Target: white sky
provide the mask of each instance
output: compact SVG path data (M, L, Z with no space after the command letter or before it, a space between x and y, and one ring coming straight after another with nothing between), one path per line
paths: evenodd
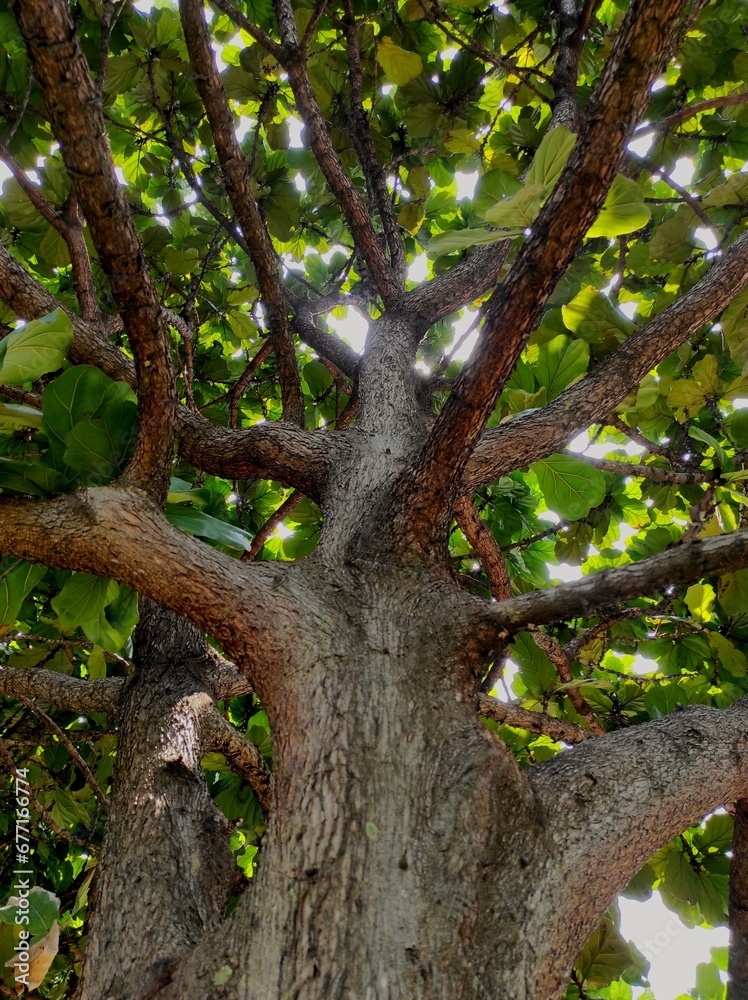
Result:
M711 961L710 948L728 945L728 932L726 928L686 928L675 914L664 906L659 893L655 892L650 900L642 903L623 898L619 899L622 935L628 940L633 941L650 962L649 978L656 1000L674 1000L694 987L697 964ZM634 989L634 998L640 997L644 991Z

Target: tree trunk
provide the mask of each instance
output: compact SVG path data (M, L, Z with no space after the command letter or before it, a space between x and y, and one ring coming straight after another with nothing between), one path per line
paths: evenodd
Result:
M420 574L382 571L374 578L339 572L335 589L329 588L323 611L310 615L316 595L306 586L304 640L289 642L287 669L263 695L274 729L275 802L258 873L228 924L208 938L163 995L168 997L285 998L431 998L526 997L523 971L527 946L522 937L530 894L534 822L530 792L508 751L478 722L475 697L464 697L466 672L473 671L472 653L449 627L458 608L444 597L452 588L426 587Z

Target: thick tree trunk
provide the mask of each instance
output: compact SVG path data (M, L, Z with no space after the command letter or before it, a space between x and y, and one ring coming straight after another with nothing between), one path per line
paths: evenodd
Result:
M530 789L506 748L478 723L475 698L465 696L472 655L450 627L457 609L443 597L451 588L426 587L419 574L382 571L375 578L339 573L335 589L323 573L329 597L300 642L289 641L286 674L263 697L276 732L274 748L275 802L258 874L227 925L210 936L163 995L171 997L279 998L454 998L523 997L526 944L522 938L530 892L534 821ZM306 561L304 605L308 609L316 602Z

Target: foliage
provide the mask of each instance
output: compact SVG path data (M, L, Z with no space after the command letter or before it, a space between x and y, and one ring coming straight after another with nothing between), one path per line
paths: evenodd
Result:
M509 267L551 193L575 142L564 125L551 129L556 23L550 6L527 0L506 4L412 0L382 5L356 0L363 108L404 239L411 288L450 269L483 245L507 242ZM501 394L490 423L514 420L555 400L698 281L740 232L748 215L748 103L718 104L743 86L747 63L740 0L713 0L653 89L648 119ZM742 292L720 317L664 361L589 434L590 448L580 441L481 488L476 503L504 557L514 593L547 587L556 579L634 563L692 537L716 537L746 524L748 293ZM90 65L104 78L103 99L112 153L162 305L180 319L172 338L182 400L221 427L245 427L280 418L282 406L275 355L262 352L268 333L256 270L230 222L232 209L189 62L177 12L171 3L125 5L111 30L106 68L100 64L100 4L83 0L76 14ZM550 628L551 640L570 652L567 682L528 631L516 636L500 684L518 704L569 723L586 724L569 692L577 691L605 730L637 725L693 703L726 707L748 691L748 570L741 570ZM359 346L361 323L381 313L355 240L311 150L288 79L274 58L223 13L211 11L211 27L253 189L292 299L311 303L323 331ZM0 304L0 490L7 496L43 498L112 482L124 471L136 441L136 397L130 387L68 357L73 329L61 308L21 327L11 306ZM137 611L131 589L96 575L41 567L10 556L0 564L0 660L7 671L38 667L91 681L125 676ZM14 17L0 10L0 151L9 167L0 198L0 243L72 314L80 311L69 247L10 173L16 171L59 214L69 211L70 187ZM76 761L26 705L8 701L0 717L0 733L9 751L31 769L31 784L52 823L38 820L34 876L60 896L60 952L39 994L49 998L70 996L95 856L103 830L102 808ZM262 478L230 481L207 474L178 458L166 509L172 524L238 559L291 494L280 482ZM644 899L654 888L688 925L725 923L731 819L718 814L657 852L626 893ZM350 81L342 4L331 4L318 20L309 48L309 77L341 162L364 199L370 193L350 124ZM581 955L567 996L623 998L646 976L646 965L619 937L612 912ZM234 826L232 845L239 865L250 875L265 824L256 796L215 753L204 761L214 799ZM307 428L334 428L355 399L352 378L304 342L296 340ZM118 738L108 717L46 707L102 788L109 789ZM437 407L464 365L453 349L483 298L433 325L420 348L419 368L431 374ZM576 96L584 103L594 87L627 3L605 0L596 7L581 51ZM288 561L309 556L320 538L320 508L305 498L262 545L262 559ZM228 719L270 758L269 726L256 698L247 694L223 705ZM457 524L451 536L452 565L469 592L487 596L492 582ZM498 731L525 767L562 751L550 738L503 726ZM131 354L127 333L117 326L107 283L94 255L92 280L114 344ZM249 2L243 8L260 29L275 33L272 5ZM700 969L697 996L721 997L717 965ZM10 810L0 813L5 881L10 889ZM302 33L316 9L301 0L294 9ZM708 100L716 105L679 118L682 108Z

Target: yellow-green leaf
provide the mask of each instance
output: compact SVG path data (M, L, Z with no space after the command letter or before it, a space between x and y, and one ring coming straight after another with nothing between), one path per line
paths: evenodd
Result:
M650 210L644 201L643 194L637 182L622 175L617 175L612 184L600 214L586 235L591 238L601 236L611 238L633 232L647 225L651 216Z
M403 49L387 36L383 36L377 47L376 59L381 66L388 80L398 86L403 86L420 75L423 69L423 64L421 58L418 54Z
M684 599L686 605L697 622L707 622L712 620L712 609L716 599L716 595L714 590L709 584L694 584L687 589Z

